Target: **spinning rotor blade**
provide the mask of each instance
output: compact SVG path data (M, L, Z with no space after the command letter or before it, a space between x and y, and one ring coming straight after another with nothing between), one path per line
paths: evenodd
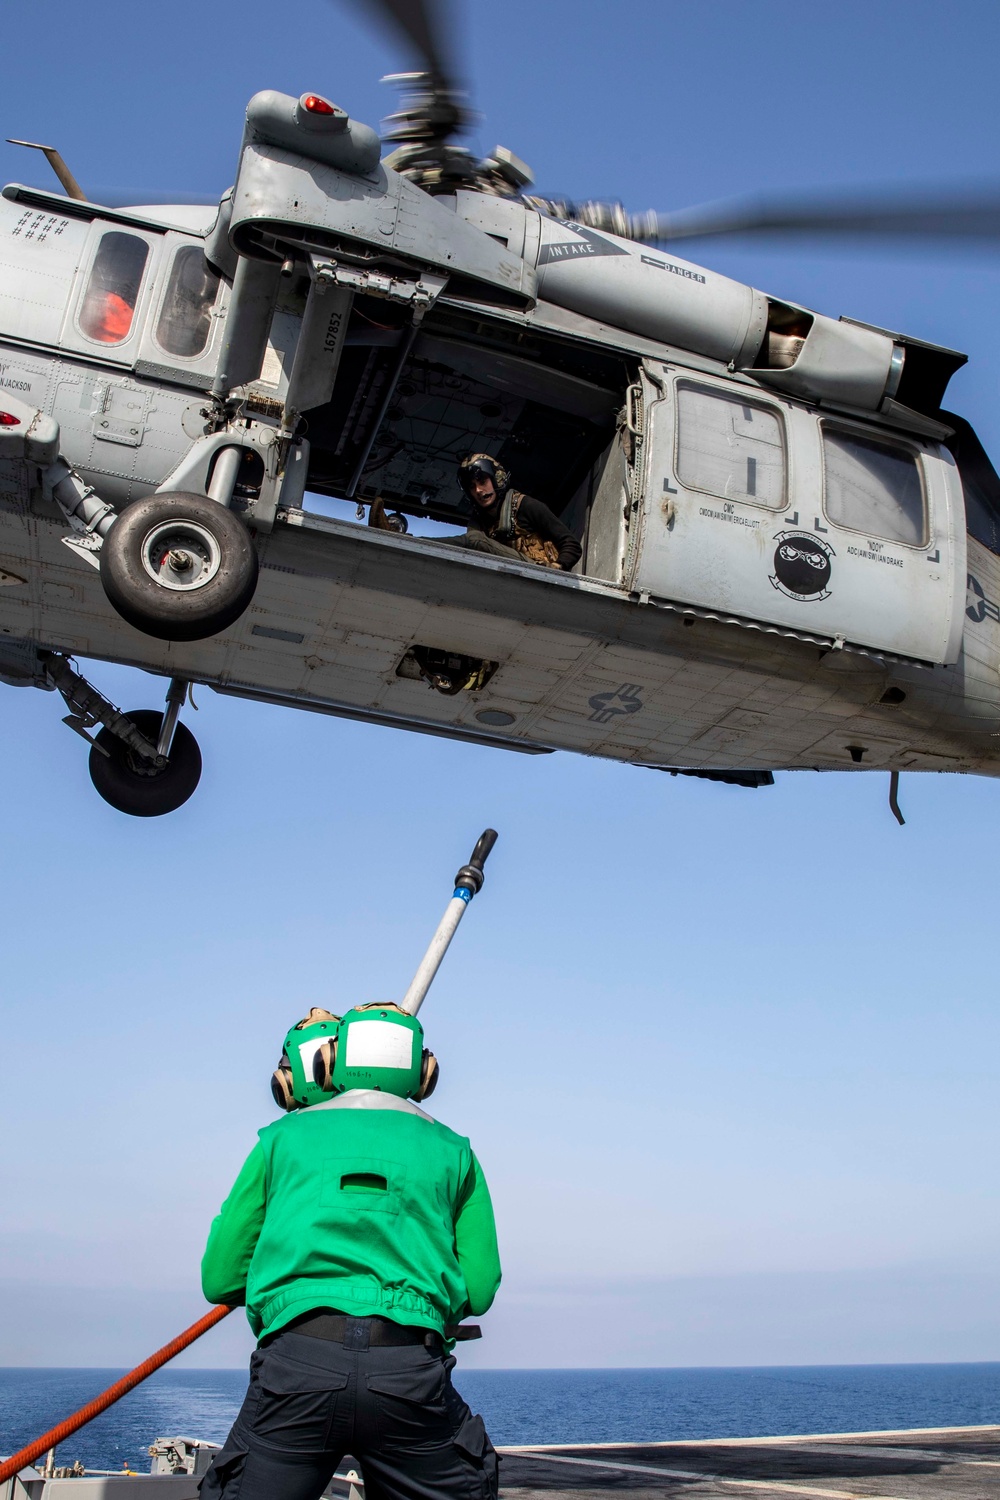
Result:
M449 66L448 51L443 39L450 29L445 0L367 0L366 8L381 12L401 32L407 37L418 53L427 71L439 82L448 87L454 87L453 68Z
M406 39L419 58L421 71L388 75L383 81L400 85L403 95L400 107L385 119L383 141L395 146L385 162L431 192L451 192L458 186L472 186L480 166L466 146L454 143L472 122L465 91L453 65L450 45L453 31L449 0L352 0L369 16L389 25L395 34Z
M896 199L872 196L861 198L751 198L681 209L676 213L627 213L628 239L667 243L689 240L719 239L724 236L852 236L873 239L948 240L982 246L1000 239L1000 189L992 185L975 193L928 195Z

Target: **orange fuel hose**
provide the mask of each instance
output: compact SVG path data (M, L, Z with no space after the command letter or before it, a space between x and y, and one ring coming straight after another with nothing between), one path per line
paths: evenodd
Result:
M6 1481L95 1418L219 1322L233 1310L228 1305L218 1305L183 1332L75 1413L0 1464L0 1483Z

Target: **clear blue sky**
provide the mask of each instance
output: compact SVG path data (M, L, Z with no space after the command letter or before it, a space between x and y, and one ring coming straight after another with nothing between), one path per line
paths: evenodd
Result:
M149 823L119 817L91 792L84 748L62 725L54 696L0 689L0 747L7 779L0 884L4 986L0 1155L6 1223L0 1254L0 1364L113 1364L135 1362L201 1312L197 1267L207 1228L259 1126L274 1117L267 1081L287 1025L309 1008L400 995L444 905L453 872L487 823L501 831L485 891L473 906L422 1017L443 1068L434 1110L474 1140L494 1190L507 1275L484 1340L462 1359L483 1366L747 1364L1000 1358L996 973L998 784L975 779L903 777L904 830L889 817L885 776L783 775L774 788L750 793L562 755L535 760L199 694L193 722L207 765L199 792L176 816ZM998 6L921 0L664 0L643 10L603 0L473 0L461 27L488 149L498 140L532 163L541 190L665 209L753 190L996 179ZM410 61L342 7L316 0L222 8L36 0L32 35L3 81L1 132L58 144L84 187L212 192L231 182L245 102L256 89L321 90L372 124L392 105L378 78ZM799 248L703 248L704 261L781 296L968 350L952 396L999 457L997 256ZM158 683L95 663L91 675L126 709L159 703ZM251 1340L233 1318L191 1356L206 1366L242 1363ZM47 180L30 157L1 145L3 180Z

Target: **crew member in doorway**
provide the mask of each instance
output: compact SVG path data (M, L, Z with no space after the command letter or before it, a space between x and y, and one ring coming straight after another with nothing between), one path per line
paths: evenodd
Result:
M425 1048L419 1021L392 1003L359 1006L340 1018L316 1007L288 1033L271 1091L287 1115L264 1128L211 1229L202 1267L203 1290L210 1302L244 1306L259 1344L251 1359L249 1391L235 1424L202 1483L201 1500L318 1500L347 1452L361 1465L368 1500L497 1500L497 1457L483 1426L451 1385L451 1348L460 1318L488 1310L501 1280L494 1221L487 1184L468 1140L442 1125L419 1107L437 1083L437 1062Z
M583 550L577 539L548 506L536 499L511 488L509 474L492 456L479 453L466 458L458 468L459 484L473 507L466 536L448 540L462 547L569 571L580 559Z

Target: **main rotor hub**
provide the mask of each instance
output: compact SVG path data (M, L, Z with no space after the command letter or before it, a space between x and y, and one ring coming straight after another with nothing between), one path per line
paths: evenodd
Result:
M431 71L389 75L382 81L396 83L404 90L400 108L383 121L383 141L396 143L396 148L385 159L385 164L432 195L452 194L460 187L506 197L516 196L534 180L527 166L506 149L497 147L492 156L481 159L451 138L466 131L478 118L467 106L467 94L455 89Z

